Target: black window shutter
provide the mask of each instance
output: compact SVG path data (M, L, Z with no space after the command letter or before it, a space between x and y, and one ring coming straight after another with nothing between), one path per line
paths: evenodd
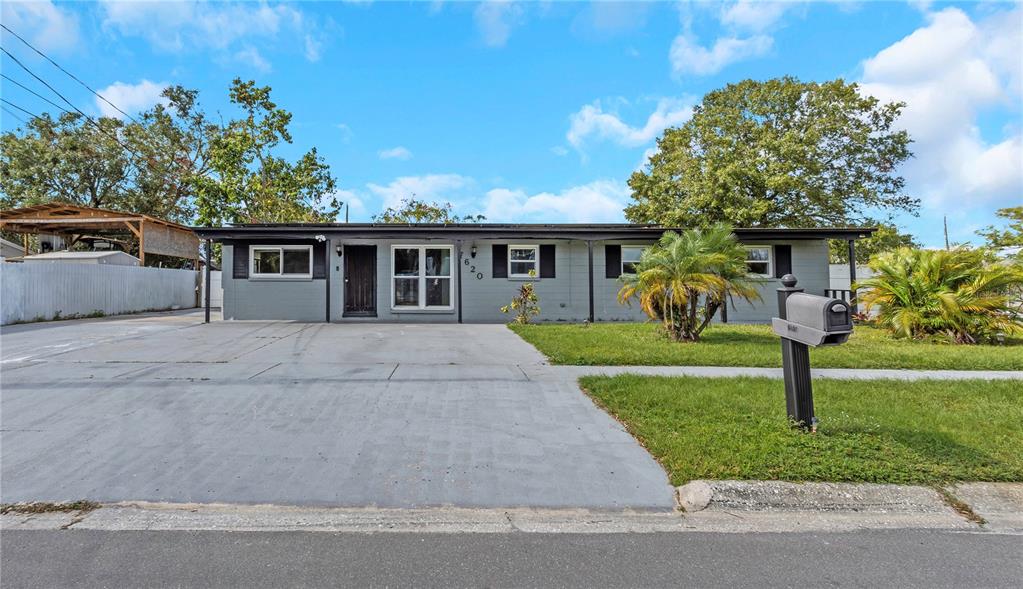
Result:
M326 242L314 244L313 247L313 258L312 279L325 279L327 274L326 249Z
M618 278L621 274L621 246L608 244L609 245L605 245L605 274L606 278Z
M556 244L543 244L539 246L539 254L540 258L539 263L539 274L540 278L556 278L556 264L555 260L556 252Z
M247 279L249 271L249 248L247 243L243 242L235 242L231 244L233 252L233 271L232 275L234 279Z
M508 274L508 246L505 244L492 244L492 274L493 278L507 278Z
M786 274L791 274L792 270L791 255L791 245L774 245L774 254L775 258L774 262L775 272L775 277L780 278Z

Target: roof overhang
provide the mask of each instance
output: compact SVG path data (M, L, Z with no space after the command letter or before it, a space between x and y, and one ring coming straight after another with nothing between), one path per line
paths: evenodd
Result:
M249 224L226 227L193 227L192 229L200 238L218 241L240 239L314 239L318 236L334 239L342 238L357 239L553 239L579 240L654 240L667 231L683 231L685 228L621 224L549 224L545 225L523 224L418 224L414 225L396 224ZM869 237L875 228L737 228L732 231L742 242L754 242L760 240L808 240L831 239L854 240Z

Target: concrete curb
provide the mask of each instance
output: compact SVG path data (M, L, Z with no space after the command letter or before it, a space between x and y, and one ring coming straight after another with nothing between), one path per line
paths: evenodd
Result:
M830 529L849 526L863 528L934 528L976 530L983 529L1007 533L1023 533L1023 484L968 483L944 489L946 494L958 500L987 522L980 525L952 507L941 492L931 487L882 484L821 483L793 483L777 481L716 481L696 480L677 488L677 500L688 521L701 525L723 525L731 530L780 531L784 529Z

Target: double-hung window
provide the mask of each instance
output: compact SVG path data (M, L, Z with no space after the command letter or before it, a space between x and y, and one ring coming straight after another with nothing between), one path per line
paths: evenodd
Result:
M772 276L771 246L746 246L746 261L748 272L751 274L763 276Z
M312 278L312 246L301 245L297 246L250 246L250 276L257 278Z
M621 249L621 274L636 274L636 268L643 252L646 248L643 246L623 246Z
M512 245L508 247L508 276L512 278L524 278L538 275L539 246L535 245L528 245L520 246Z
M452 309L452 246L392 246L392 307L396 309Z

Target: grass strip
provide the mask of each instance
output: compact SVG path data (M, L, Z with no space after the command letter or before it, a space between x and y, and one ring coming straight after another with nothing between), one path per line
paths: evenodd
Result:
M675 486L696 479L717 479L858 482L941 485L962 481L1023 481L1023 389L1017 381L860 381L819 379L813 384L819 431L811 435L790 428L786 418L783 381L763 378L712 378L621 375L613 377L584 377L579 383L595 402L620 421L665 468Z

